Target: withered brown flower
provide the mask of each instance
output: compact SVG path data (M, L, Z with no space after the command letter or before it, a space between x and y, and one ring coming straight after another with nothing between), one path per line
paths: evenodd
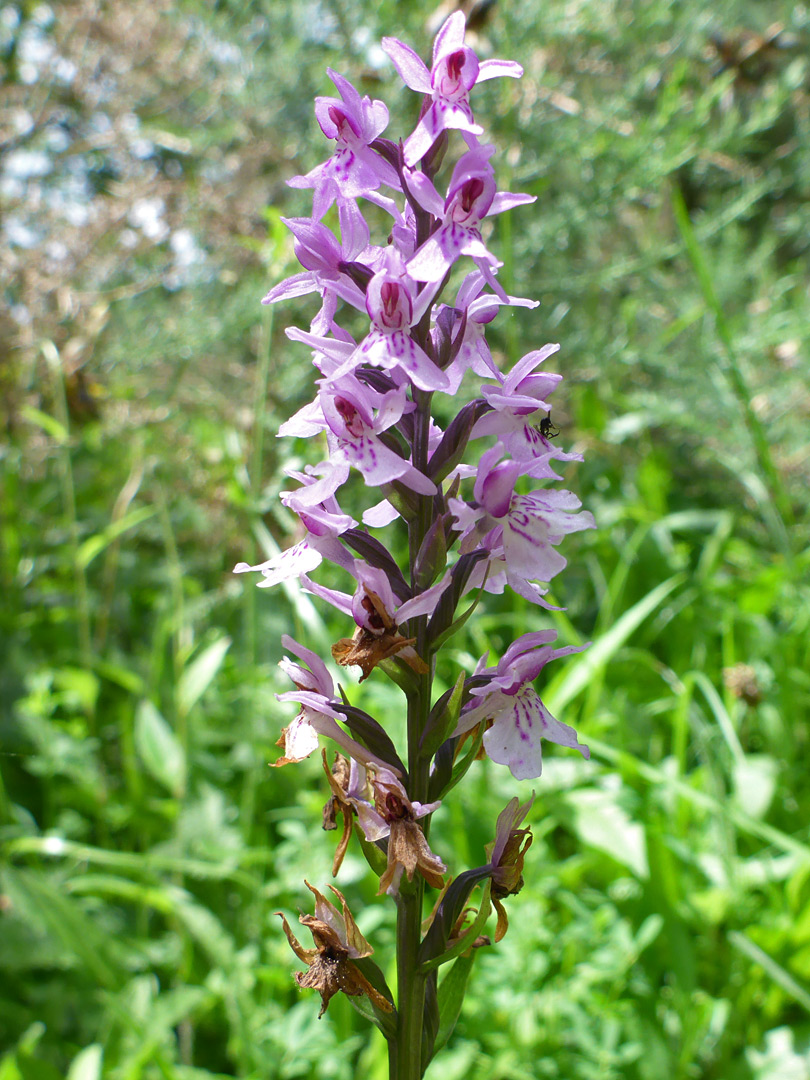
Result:
M359 665L363 672L360 681L364 681L379 663L401 653L404 661L419 674L427 673L429 668L413 649L416 639L404 637L398 633L396 624L380 597L367 586L361 604L366 614L367 626L357 626L352 638L342 638L332 646L332 657L341 666Z
M333 860L332 875L336 876L344 859L351 834L356 811L351 799L353 772L359 772L358 764L336 752L334 765L330 771L327 761L326 751L322 750L323 765L332 793L323 810L323 829L329 831L337 828L337 813L343 816L343 831Z
M393 886L396 891L404 871L410 882L417 868L432 887L441 889L444 884L443 874L448 870L444 863L431 851L421 826L417 822L417 818L424 816L438 807L439 803L425 804L411 803L402 785L393 775L381 769L372 782L377 813L388 826L388 861L386 869L380 879L378 895Z
M308 971L294 973L294 979L300 987L319 990L322 1001L319 1018L324 1014L332 997L340 990L348 996L366 995L376 1007L385 1012L393 1012L393 1005L372 986L353 961L370 955L374 951L360 932L349 910L343 894L333 886L329 886L341 902L343 914L313 886L304 882L316 898L315 915L299 915L299 921L311 931L315 948L305 949L295 937L283 913L275 912L281 917L284 930L291 947L299 959L308 965Z
M508 931L508 918L501 901L507 896L516 894L522 889L524 882L522 874L525 854L533 840L530 828L518 828L534 802L534 793L530 800L521 806L517 797L513 797L499 816L496 827L496 840L485 849L492 865L491 901L497 912L497 923L494 939L497 944Z

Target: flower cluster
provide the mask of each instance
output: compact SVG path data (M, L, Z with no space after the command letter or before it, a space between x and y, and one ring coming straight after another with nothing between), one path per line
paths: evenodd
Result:
M480 81L523 74L518 63L479 58L465 42L465 18L457 11L438 30L430 69L408 45L389 37L382 45L407 86L425 96L416 127L404 140L387 139L388 110L334 71L327 73L340 96L316 98L315 117L334 150L325 162L289 183L312 192L312 215L286 220L302 270L269 290L266 305L313 294L321 299L307 329L289 327L287 337L309 348L315 371L315 397L282 425L279 435L321 440L323 460L290 475L295 485L281 500L301 520L301 540L255 567L240 562L235 571L259 571L264 587L291 578L342 614L355 629L331 648L338 665L359 667L365 680L379 667L400 684L409 701L409 746L401 759L386 727L337 693L324 660L286 636L282 643L298 659L281 661L296 689L279 697L299 703L300 713L282 733L280 765L302 760L316 749L321 736L334 740L342 751L328 777L331 794L323 823L333 829L339 812L345 821L334 869L336 873L355 828L373 865L376 848L381 890L399 896L404 878L442 889L447 868L427 843L427 824L445 792L460 777L460 748L469 738L521 780L540 776L542 738L589 754L572 729L551 716L532 685L547 661L579 650L551 647L554 630L525 634L490 668L485 663L430 707L435 655L483 594L511 590L542 608L549 583L567 564L558 547L568 533L595 526L572 492L558 488L554 463L582 459L553 445L549 399L562 377L540 369L559 345L532 350L502 372L486 341L485 330L504 307L536 307L535 302L507 294L497 276L502 264L484 239L493 216L534 201L534 196L498 191L490 146L473 114L469 95ZM494 855L475 881L489 878L503 933L507 922L499 901L519 887L528 830L516 830L527 810L514 802L499 825ZM340 489L356 474L375 493L358 523L338 505ZM478 386L443 431L430 414L434 395L455 396L465 380ZM338 566L352 584L345 593L319 583L316 574L324 559ZM407 528L410 556L406 570L392 558L386 529ZM463 139L463 150L443 183L438 179L453 130ZM365 335L352 335L342 315L357 311L368 320ZM386 222L381 244L374 243L364 209L372 220ZM432 942L448 918L433 920ZM354 954L344 945L343 972ZM452 280L453 300L441 299ZM352 974L350 994L362 984Z

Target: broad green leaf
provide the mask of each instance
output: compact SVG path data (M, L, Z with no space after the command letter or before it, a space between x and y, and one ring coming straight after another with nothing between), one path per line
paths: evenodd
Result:
M438 987L439 1027L434 1046L434 1054L443 1048L452 1034L461 1011L468 980L475 958L476 950L471 949L469 954L459 956L449 969Z
M649 871L644 830L640 824L633 822L629 816L617 803L611 792L590 788L571 791L564 798L574 812L574 828L583 842L604 852L629 869L640 878L648 878Z
M176 700L178 712L181 716L186 716L212 682L220 668L231 643L231 638L222 637L203 649L185 669L180 677L177 688Z
M770 755L749 754L736 761L733 771L734 799L738 806L753 817L761 819L766 813L774 798L779 770L778 762Z
M186 762L184 750L173 731L151 701L145 699L140 702L136 712L134 736L136 749L144 766L152 777L160 783L177 798L185 792L186 776Z

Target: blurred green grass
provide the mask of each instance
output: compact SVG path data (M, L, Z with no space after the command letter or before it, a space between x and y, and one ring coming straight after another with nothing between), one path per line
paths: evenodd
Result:
M0 446L0 1079L385 1077L385 1049L341 998L319 1024L316 1003L291 983L293 960L273 912L305 905L303 878L326 883L334 841L317 827L325 795L318 762L269 771L286 710L275 701L282 632L324 648L346 628L293 589L266 594L229 575L234 562L291 542L294 523L276 500L285 472L308 447L274 441L279 422L310 397L308 357L282 334L306 307L267 313L257 300L294 265L280 216L307 213L306 198L283 183L324 156L311 105L331 64L390 105L393 131L407 129L416 106L373 49L382 34L397 34L428 55L430 5L382 3L376 11L345 3L109 6L6 4L0 37L5 63L0 197L4 218L0 379L6 436ZM497 146L500 185L538 195L534 207L499 219L494 240L509 291L541 299L541 308L495 321L492 340L503 359L559 339L561 443L585 450L586 462L565 476L599 520L599 532L567 539L568 568L557 589L561 638L596 643L550 679L543 696L593 749L588 764L552 752L537 791L525 890L510 901L508 938L479 956L457 1033L434 1067L446 1080L530 1077L749 1080L810 1077L810 795L806 783L810 649L808 569L808 210L810 191L807 9L793 4L537 3L497 4L481 32L481 54L517 58L527 70L520 84L480 86L475 107ZM436 816L436 849L457 870L480 861L499 809L522 786L483 762ZM536 609L507 596L493 599L449 646L439 677L543 623ZM391 958L391 917L352 853L341 880L384 968ZM389 716L399 700L381 680L363 685L365 706Z

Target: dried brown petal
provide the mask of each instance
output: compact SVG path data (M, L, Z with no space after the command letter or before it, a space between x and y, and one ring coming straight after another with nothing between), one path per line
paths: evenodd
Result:
M432 887L440 889L444 886L443 875L447 869L443 862L430 849L421 827L415 821L406 819L391 822L388 846L388 865L380 880L378 895L384 892L392 885L397 886L403 870L410 882L415 872L418 868L426 880Z
M353 637L341 639L333 645L331 651L334 659L340 666L349 666L356 665L362 668L363 674L360 681L364 681L381 661L388 659L405 649L415 644L416 638L405 638L396 633L387 632L376 636L364 628L358 627ZM418 672L425 673L428 669L424 663L414 652L413 657L405 657L407 663Z

